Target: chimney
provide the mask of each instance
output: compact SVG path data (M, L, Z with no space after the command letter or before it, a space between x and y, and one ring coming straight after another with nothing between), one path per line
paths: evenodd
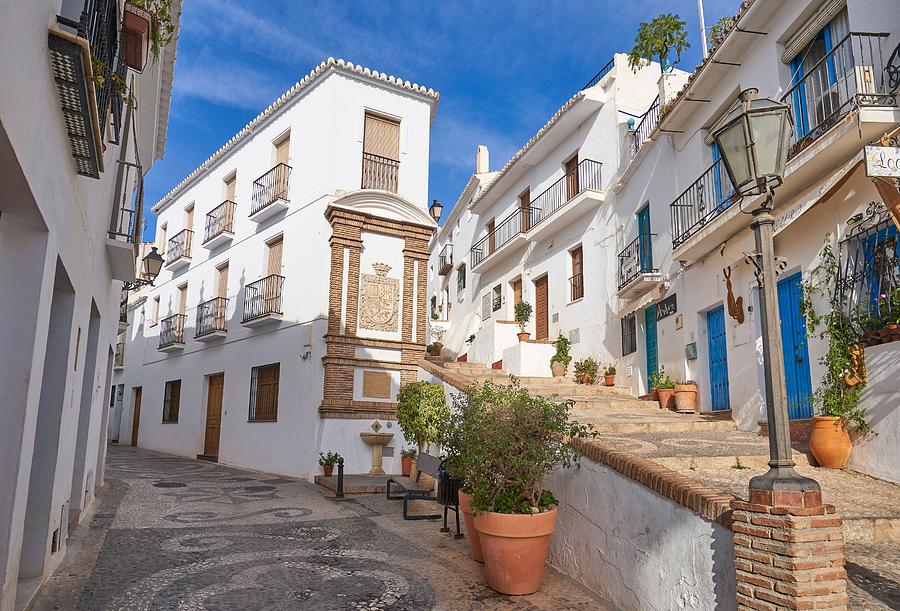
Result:
M476 155L476 173L480 174L489 172L489 152L487 146L483 145L478 145Z

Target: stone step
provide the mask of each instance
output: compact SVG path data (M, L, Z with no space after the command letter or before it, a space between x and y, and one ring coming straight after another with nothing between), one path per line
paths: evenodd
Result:
M629 411L635 411L643 415L653 415L658 409L655 404L637 399L625 397L608 396L594 397L580 397L572 397L573 404L573 409L578 410L603 409L623 409Z
M627 389L619 387L591 386L573 383L567 384L524 384L523 385L529 392L543 396L557 395L562 396L580 397L587 396L616 396L630 398L637 400Z
M445 362L442 366L448 369L467 370L485 370L489 368L482 363L468 362L459 362L453 361L453 362Z
M666 457L652 457L653 461L673 470L720 469L731 469L740 470L737 465L739 461L742 468L767 467L769 459L769 454L748 454L740 452L734 456L688 456ZM810 466L810 458L805 453L793 451L793 460L799 465Z
M595 417L591 417L590 410L575 414L575 419L580 422L592 424L596 432L602 434L664 433L699 431L731 431L735 429L733 421L717 420L703 420L688 418L681 420L666 419L656 420L637 416L633 419L621 419L613 417L607 418L602 412Z

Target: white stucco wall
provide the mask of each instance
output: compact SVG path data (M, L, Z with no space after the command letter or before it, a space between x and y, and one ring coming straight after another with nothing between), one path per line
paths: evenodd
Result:
M593 590L623 609L641 609L667 611L673 609L736 609L732 534L730 529L709 521L605 466L584 458L578 467L555 472L548 477L547 486L560 502L557 529L552 540L549 561L551 565Z

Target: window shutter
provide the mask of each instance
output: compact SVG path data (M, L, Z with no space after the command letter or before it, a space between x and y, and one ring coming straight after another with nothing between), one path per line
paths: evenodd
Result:
M225 182L225 201L235 201L235 193L236 175L232 174Z
M289 159L290 136L289 136L276 143L275 148L275 164L287 164Z
M399 123L371 115L365 114L364 152L393 160L399 161Z
M280 275L282 268L282 253L283 239L281 237L275 241L268 244L268 268L267 266L268 275L276 274Z
M187 286L186 284L179 287L178 314L184 314L186 310L187 296Z
M216 297L221 297L223 298L227 296L228 272L228 263L217 269L218 274L216 288Z
M782 63L789 64L837 14L846 7L846 0L827 0L821 8L801 26L797 32L786 43L781 56Z

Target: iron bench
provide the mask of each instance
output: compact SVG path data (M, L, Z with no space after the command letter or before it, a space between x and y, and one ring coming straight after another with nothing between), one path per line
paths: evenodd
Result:
M443 517L443 526L440 532L451 532L447 525L448 511L453 510L456 515L456 538L461 537L458 503L458 498L455 490L444 489L443 498L432 495L432 489L419 484L419 477L421 473L425 473L439 482L439 492L442 492L440 482L442 478L446 478L446 473L442 471L440 459L429 454L420 452L417 458L417 471L416 478L397 476L389 478L386 485L387 500L403 500L403 519L409 520L437 519ZM409 515L408 504L410 500L429 500L437 502L443 505L443 514L415 515ZM392 486L396 491L392 495Z

